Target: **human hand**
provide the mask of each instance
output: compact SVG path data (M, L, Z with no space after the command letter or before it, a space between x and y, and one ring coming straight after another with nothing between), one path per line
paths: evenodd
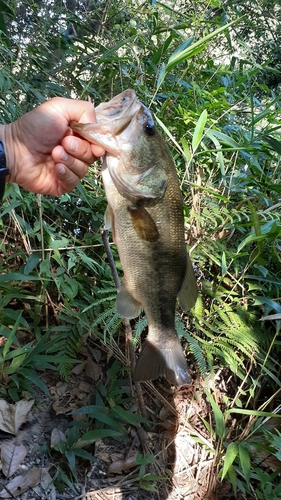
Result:
M75 137L69 125L72 120L84 123L96 122L95 114L93 105L89 102L55 97L27 113L11 124L0 126L0 137L3 141L7 162L7 167L10 171L7 181L16 183L28 190L37 193L59 197L64 193L72 190L77 184L80 179L86 175L89 165L105 152L101 147L90 144L82 138Z

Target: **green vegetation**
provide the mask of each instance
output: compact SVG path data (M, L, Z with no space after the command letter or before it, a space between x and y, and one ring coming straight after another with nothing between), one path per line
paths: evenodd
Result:
M211 439L217 477L231 482L235 494L241 492L248 499L269 500L280 499L281 434L273 417L280 416L281 224L281 184L280 83L281 79L280 26L281 9L278 2L256 1L235 2L231 0L140 2L63 2L22 2L1 2L0 25L0 121L6 124L45 100L58 95L92 100L99 103L127 88L134 88L139 98L151 108L175 158L184 198L187 241L200 286L200 297L189 319L178 309L178 331L185 338L188 360L196 363L198 374L209 387L206 395L212 410L211 420L202 422ZM1 208L0 231L0 369L1 397L15 402L35 386L48 391L37 369L58 370L58 377L66 378L78 362L83 337L95 335L114 352L113 338L122 326L122 319L115 312L115 288L99 233L106 204L97 164L75 190L59 199L37 196L10 184ZM138 425L142 419L126 409L128 387L116 389L109 375L109 387L99 386L93 407L86 410L91 425L81 433L91 434L91 428L120 436L127 425ZM75 478L75 457L86 457L77 427L71 428L65 442L56 445L56 450L66 457L71 472ZM149 456L138 457L140 486L152 490L154 477L146 474L146 466L154 460ZM276 458L280 465L273 468L262 466L261 451ZM136 340L147 324L141 317L134 326ZM227 389L219 397L216 392L218 381L224 379ZM112 247L117 266L120 271L116 249ZM120 366L114 376L121 377Z

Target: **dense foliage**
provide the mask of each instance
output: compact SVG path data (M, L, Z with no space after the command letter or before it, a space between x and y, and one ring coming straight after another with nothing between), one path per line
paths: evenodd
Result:
M264 472L259 463L256 450L265 449L280 460L280 434L274 434L270 425L264 426L265 417L280 410L280 297L281 271L280 256L281 214L280 133L280 2L216 0L146 2L50 1L39 0L35 2L1 2L0 30L0 120L8 123L41 102L55 95L104 101L127 88L134 88L140 99L150 106L173 152L184 196L187 241L200 286L200 297L189 319L178 310L178 332L185 338L188 360L196 360L199 374L208 380L212 390L221 368L235 389L224 397L224 410L220 408L215 396L209 395L213 410L218 472L226 477L250 498L273 499L275 473ZM73 192L56 199L35 196L12 185L8 187L1 211L0 335L8 340L2 349L0 361L3 396L18 400L23 390L32 390L32 383L47 391L36 372L36 366L59 370L62 377L66 377L77 356L83 335L94 334L109 342L123 322L114 311L115 289L99 233L105 208L104 192L98 173L98 166L93 166L89 175ZM228 422L234 412L238 421L232 433L228 433ZM141 334L146 322L142 317L135 325L136 337ZM248 420L238 418L239 413L247 415Z

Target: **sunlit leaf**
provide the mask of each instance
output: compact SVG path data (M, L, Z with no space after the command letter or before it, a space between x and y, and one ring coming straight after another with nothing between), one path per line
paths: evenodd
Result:
M193 134L192 143L192 148L194 152L197 148L202 138L205 125L206 125L207 117L207 110L203 110L198 120Z

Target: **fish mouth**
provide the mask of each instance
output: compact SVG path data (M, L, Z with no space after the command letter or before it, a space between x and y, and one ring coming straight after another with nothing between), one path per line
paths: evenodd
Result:
M95 109L97 121L101 124L108 123L108 120L114 120L114 134L117 135L121 134L123 131L129 124L135 116L139 113L143 106L132 89L127 89L112 99L108 102L102 103L98 105Z

